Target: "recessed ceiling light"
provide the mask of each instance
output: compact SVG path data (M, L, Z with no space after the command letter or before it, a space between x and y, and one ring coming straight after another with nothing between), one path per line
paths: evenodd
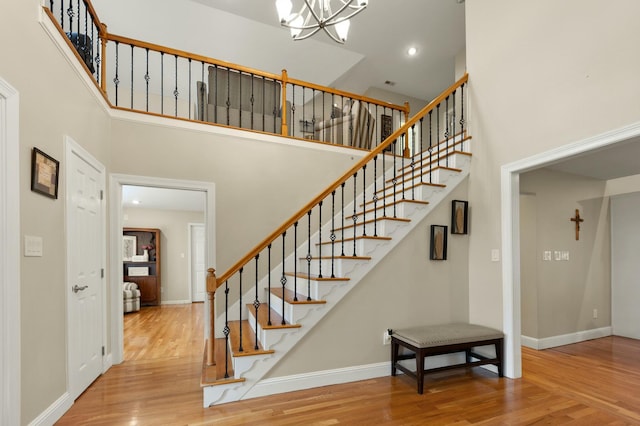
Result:
M132 200L132 204L133 204L137 205L141 203L139 200L135 199L136 200Z
M409 56L413 56L417 54L417 49L414 47L410 47L407 51L407 52Z

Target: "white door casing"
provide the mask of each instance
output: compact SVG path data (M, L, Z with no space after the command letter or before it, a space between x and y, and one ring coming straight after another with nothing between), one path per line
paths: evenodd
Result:
M205 246L205 228L204 224L189 224L189 253L190 273L189 278L191 289L191 298L192 302L204 302L205 298L206 270L207 272Z
M13 425L20 424L21 398L20 373L21 369L20 358L20 221L19 208L20 204L19 189L19 93L0 77L0 387L0 424Z
M72 399L76 398L103 372L103 351L104 337L103 333L105 280L104 275L105 231L104 227L105 209L103 197L105 184L105 168L70 138L66 136L66 172L65 177L66 187L67 285L68 380L69 393Z
M110 259L122 259L122 231L123 227L122 206L122 187L125 185L142 186L201 191L206 194L205 208L206 258L207 267L215 267L215 212L214 208L215 192L215 184L210 182L183 180L133 175L111 174L109 187L110 195ZM123 363L123 340L124 336L123 315L123 303L111 303L111 355L113 364ZM122 262L110 262L110 294L112 301L122 297L122 281L123 271ZM208 309L207 302L205 299L205 312L203 338L208 335Z

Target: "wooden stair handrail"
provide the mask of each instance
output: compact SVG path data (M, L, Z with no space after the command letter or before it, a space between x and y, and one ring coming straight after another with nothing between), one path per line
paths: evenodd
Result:
M352 176L376 156L380 154L384 149L407 132L415 124L455 91L462 85L468 81L468 74L466 74L428 104L404 125L393 133L384 141L364 157L345 173L331 184L322 192L313 199L250 251L223 274L217 278L217 288L218 288L258 254L274 241L295 223L329 195L345 181Z

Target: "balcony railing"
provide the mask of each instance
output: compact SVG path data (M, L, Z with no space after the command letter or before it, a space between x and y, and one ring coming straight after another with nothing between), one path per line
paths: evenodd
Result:
M65 37L78 58L112 107L161 116L197 121L370 150L376 147L409 120L409 104L397 105L291 78L284 69L281 74L273 74L199 55L109 33L89 0L49 0L44 10ZM399 149L399 153L408 150L408 145Z

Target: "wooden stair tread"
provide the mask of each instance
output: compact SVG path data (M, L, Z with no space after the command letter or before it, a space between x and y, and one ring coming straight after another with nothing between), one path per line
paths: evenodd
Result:
M392 211L394 205L398 205L404 202L424 205L428 205L430 203L427 201L406 199L398 199L395 201L390 201L386 202L387 213L390 209ZM374 208L369 208L362 211L357 212L358 217L365 214L373 213L374 210L382 211L385 207L382 203L378 203L378 205ZM381 215L377 217L380 219L393 218L393 216L388 216L390 215L384 216ZM364 207L362 204L360 207Z
M258 309L258 322L261 328L265 330L270 329L300 328L302 326L299 324L293 324L286 322L283 325L283 318L276 311L269 307L269 305L263 302ZM252 315L255 315L255 307L251 304L246 304L247 308ZM271 325L269 325L269 310L271 315Z
M307 300L306 296L300 295L302 294L297 294L297 300L293 300L296 298L296 293L289 289L284 289L284 297L283 296L283 292L282 288L272 288L271 291L272 294L280 298L285 300L288 304L326 304L326 301L322 300Z
M275 352L272 350L264 350L258 340L258 349L255 349L255 334L247 320L241 321L229 321L228 324L230 331L229 337L232 357L271 354ZM242 323L242 345L243 351L239 351L240 345L240 327Z
M245 378L234 378L233 364L232 359L226 344L226 339L222 338L215 338L215 360L216 364L212 366L207 366L207 348L205 344L203 363L201 378L201 386L213 386L245 381ZM228 366L227 373L228 377L225 378L225 351L228 357Z
M410 176L410 179L402 179L407 181L421 176L422 175L427 175L432 172L440 169L443 170L457 172L462 172L462 169L445 166L438 165L431 168L427 171L423 172L424 173L416 172L412 173L411 171L405 172L400 174L395 177L397 179L401 179L406 176ZM392 183L394 178L392 178L385 181L385 183ZM402 180L396 183L396 187L401 184ZM393 187L393 184L386 187L385 188Z
M377 217L374 221L374 219L370 219L366 220L363 222L358 222L355 226L361 226L364 224L362 223L367 224L381 221L382 220L396 221L400 222L404 222L408 223L411 222L411 219L405 218L382 217ZM336 227L335 231L340 231L352 228L354 227L353 223L350 224L343 227L337 228ZM343 256L340 257L344 258ZM368 201L367 204L369 203Z
M378 197L377 203L380 203L382 199L393 198L394 194L394 185L391 185L377 191ZM409 191L413 189L421 186L425 186L439 188L446 188L446 184L435 183L425 182L420 182L418 183L404 186L404 192ZM400 182L395 184L396 190L397 190L396 197L403 192L402 182ZM374 200L370 199L372 200L366 201L366 204L373 204ZM360 204L361 207L364 204Z
M339 260L337 259L354 260L369 260L373 259L369 256L363 256L338 255L334 256L330 256L312 257L311 259L312 261L320 259L331 260L329 259L334 259ZM305 260L308 258L304 257L300 257L299 259L301 260Z
M364 236L356 236L355 239L357 240L364 239L379 240L383 240L387 241L392 239L391 237L379 236L371 236L368 235ZM325 245L329 245L333 243L335 244L343 242L352 241L354 240L354 236L349 238L343 239L337 239L333 242L331 241L324 242L320 243L324 246ZM318 243L316 243L316 245L321 245Z
M315 281L348 281L351 279L344 277L334 277L326 276L320 277L314 274L309 274L302 272L292 273L294 272L286 272L285 275L292 276L305 279L305 280L309 279Z

